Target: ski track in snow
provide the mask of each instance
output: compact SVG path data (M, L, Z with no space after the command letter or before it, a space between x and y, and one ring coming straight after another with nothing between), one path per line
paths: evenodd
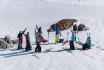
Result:
M34 56L32 56L32 54L17 56L14 57L14 56L6 58L3 58L3 56L0 56L1 57L0 59L2 60L0 60L2 63L1 65L0 63L0 67L5 65L9 65L8 66L4 66L6 67L1 69L2 70L18 70L16 69L23 70L21 69L30 70L52 70L65 68L63 69L68 70L76 70L80 68L80 70L94 70L92 69L97 70L102 70L103 67L102 64L103 66L102 59L104 63L104 57L101 57L102 55L103 50L102 52L101 50L97 48L94 48L88 51L73 50L72 53L65 51L59 52L55 52L41 53L35 54L40 58L38 59ZM53 49L55 50L56 49L57 51L57 48ZM60 48L62 47L57 47ZM11 52L10 50L9 52Z

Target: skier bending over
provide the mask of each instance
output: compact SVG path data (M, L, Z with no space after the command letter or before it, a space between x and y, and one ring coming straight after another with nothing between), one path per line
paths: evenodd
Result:
M36 27L38 31L37 33L39 41L42 42L47 42L47 39L46 41L42 35L42 30L40 26L39 28L36 24Z

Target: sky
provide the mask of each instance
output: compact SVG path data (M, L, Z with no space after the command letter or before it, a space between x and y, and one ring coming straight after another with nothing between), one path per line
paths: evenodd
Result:
M83 23L85 22L86 23L91 23L91 21L93 21L97 23L104 23L103 18L104 20L103 13L104 15L104 10L101 8L104 8L103 4L99 4L100 2L103 3L103 0L95 0L97 1L89 0L79 0L81 1L76 3L77 0L63 0L65 1L59 0L34 0L28 1L30 0L0 0L0 36L3 37L6 35L10 35L12 38L16 38L18 36L16 36L20 30L24 30L25 26L27 29L27 31L31 32L31 36L34 36L34 33L35 25L42 26L47 25L47 27L44 27L43 28L44 31L44 28L46 28L48 29L51 24L53 24L62 19L75 18L76 18ZM94 3L90 5L88 4L90 3L92 2ZM92 20L89 22L87 22L87 20ZM81 19L84 18L85 20ZM88 2L88 3L84 3L87 2ZM95 4L97 3L98 5ZM80 19L79 17L80 15ZM67 3L69 4L66 4ZM46 33L46 30L45 31Z

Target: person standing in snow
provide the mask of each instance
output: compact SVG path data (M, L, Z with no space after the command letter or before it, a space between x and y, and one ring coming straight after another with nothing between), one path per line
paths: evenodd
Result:
M35 28L35 33L36 45L35 52L37 52L41 53L41 49L39 37L38 32L37 33Z
M30 39L30 35L28 31L27 34L24 34L26 39L26 46L25 50L28 51L32 50L31 49Z
M60 42L60 38L61 34L59 27L56 26L55 31L54 29L55 33L55 43L59 43Z
M22 45L23 43L23 35L26 30L26 27L24 31L20 31L17 37L18 37L19 41L17 50L23 49Z

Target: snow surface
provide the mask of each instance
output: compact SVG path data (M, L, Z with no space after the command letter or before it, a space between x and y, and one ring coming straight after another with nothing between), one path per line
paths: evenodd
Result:
M86 39L87 33L91 33L91 37L94 45L93 48L87 51L83 51L77 50L71 52L73 53L69 53L65 51L62 51L62 47L69 47L69 45L62 46L62 44L52 45L42 45L42 49L43 51L48 48L53 47L51 48L55 48L51 51L53 52L36 54L36 56L32 56L33 54L29 52L23 52L23 50L16 50L17 46L16 44L14 47L15 48L10 48L4 51L0 51L0 70L104 70L103 63L104 65L104 53L103 49L104 39L104 16L103 18L104 10L104 1L102 0L64 0L66 1L60 0L30 0L32 1L26 0L0 0L0 37L4 37L5 35L9 35L13 38L11 39L15 39L17 34L18 34L19 30L23 30L26 27L31 34L31 43L33 43L35 41L34 34L35 25L42 26L43 31L43 35L47 38L48 38L46 30L48 29L50 25L62 19L69 18L75 18L79 20L79 22L83 23L90 28L90 30L85 32L81 32L76 36L78 36L80 41L84 43ZM66 33L71 31L70 30L69 28L69 30L62 32L62 38L67 39ZM51 33L50 36L50 42L54 42L54 33ZM76 44L76 48L80 48L82 46L80 46ZM35 45L32 45L33 49L31 52L33 52L35 47ZM70 34L69 32L69 40L70 38L71 32ZM24 46L25 48L25 43Z

